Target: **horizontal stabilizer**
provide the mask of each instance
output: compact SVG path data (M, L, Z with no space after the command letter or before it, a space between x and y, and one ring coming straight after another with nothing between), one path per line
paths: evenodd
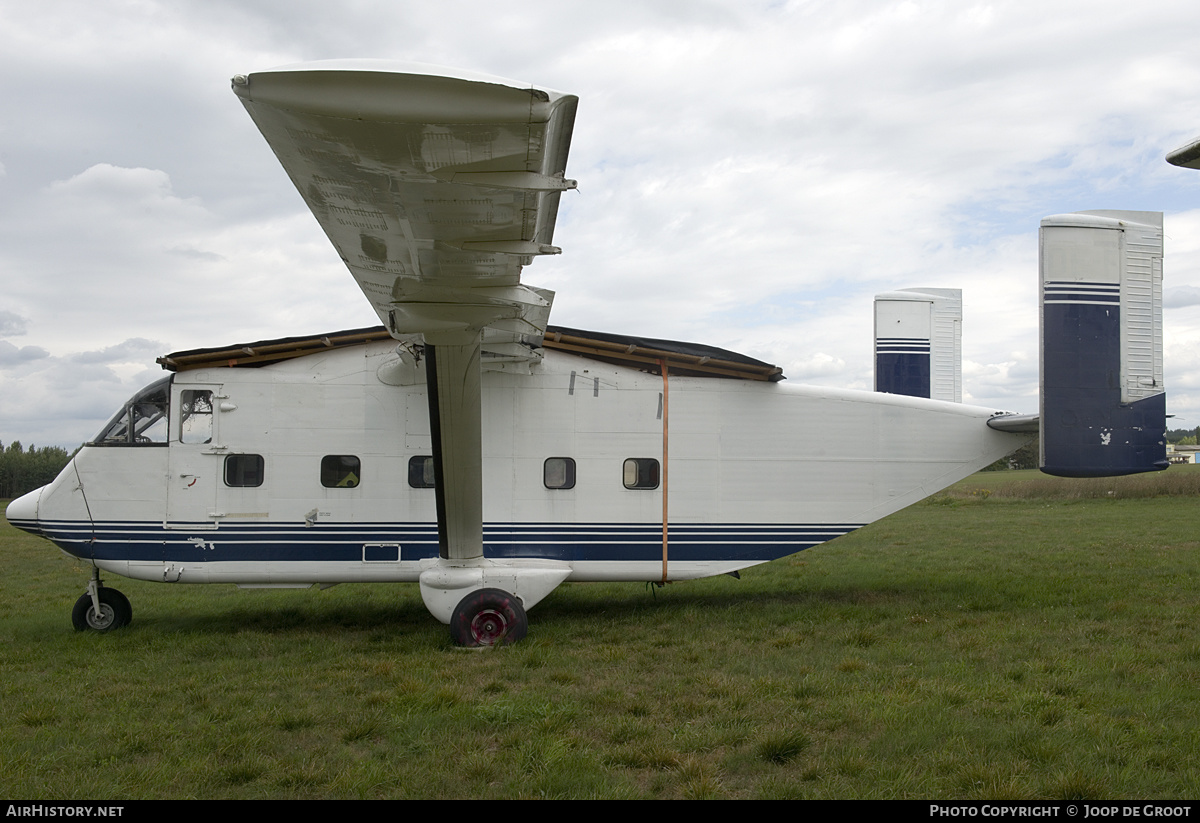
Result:
M1091 211L1047 217L1041 223L1041 470L1049 474L1075 477L1120 475L1165 469L1165 398L1162 361L1162 214L1153 212Z
M1010 413L1006 414L999 414L987 420L987 425L994 430L1022 434L1036 434L1040 432L1040 420L1038 415Z

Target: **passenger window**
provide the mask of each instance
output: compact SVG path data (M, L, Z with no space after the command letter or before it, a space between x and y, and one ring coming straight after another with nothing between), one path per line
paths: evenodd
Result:
M203 444L212 442L213 432L213 417L212 390L182 390L181 394L180 441L185 444Z
M568 457L550 457L544 463L543 479L546 489L572 489L575 485L576 468L575 461Z
M257 487L263 485L264 475L264 460L261 455L253 454L236 454L226 456L224 477L225 485L232 487Z
M434 467L434 461L432 456L415 456L410 459L408 467L408 481L410 486L414 488L434 488L436 484L436 477Z
M361 471L359 457L348 455L329 455L322 458L320 474L322 486L329 488L356 488L360 482Z
M624 486L629 489L651 490L658 488L659 484L659 462L653 458L632 458L624 460L623 471L623 478Z

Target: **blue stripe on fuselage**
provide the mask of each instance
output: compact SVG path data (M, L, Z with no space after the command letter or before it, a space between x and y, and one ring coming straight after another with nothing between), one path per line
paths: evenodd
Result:
M191 563L213 561L295 562L360 562L367 544L400 544L399 560L408 561L438 556L437 531L433 523L409 524L375 524L351 526L320 524L312 528L291 525L261 524L198 529L164 528L161 523L96 523L94 529L95 541L80 540L79 535L93 533L92 524L60 522L42 524L46 534L60 547L85 559ZM485 524L484 555L495 558L537 558L567 561L642 561L662 558L662 524ZM815 546L858 528L861 524L780 525L738 524L702 525L671 525L668 548L670 559L681 561L771 560Z

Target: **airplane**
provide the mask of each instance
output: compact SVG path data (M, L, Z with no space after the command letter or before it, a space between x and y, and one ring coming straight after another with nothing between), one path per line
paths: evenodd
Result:
M1199 138L1168 153L1166 160L1173 165L1183 168L1200 169L1200 138Z
M909 377L892 393L791 385L777 367L720 348L547 325L554 293L523 284L520 272L538 256L560 252L552 243L559 198L576 185L564 175L578 99L570 95L483 74L358 59L302 64L232 78L234 90L377 313L381 327L173 353L158 360L169 374L134 395L51 483L10 503L8 521L92 565L92 577L71 613L76 630L110 631L130 624L130 601L101 580L101 572L150 581L284 588L372 581L417 582L425 605L462 646L514 643L528 633L528 611L564 581L646 581L658 584L729 574L827 542L925 498L1023 446L1040 430L1043 471L1076 477L1166 469L1161 327L1162 218L1156 213L1103 211L1051 216L1042 221L1042 400L1038 415L1020 415L929 396L946 322L934 310L958 299L948 290L919 290L883 309L892 371Z

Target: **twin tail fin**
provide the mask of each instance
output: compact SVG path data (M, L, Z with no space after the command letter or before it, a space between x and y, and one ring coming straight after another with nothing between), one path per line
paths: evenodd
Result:
M1106 210L1055 215L1042 219L1040 235L1041 309L1041 470L1051 475L1077 477L1122 475L1165 469L1168 465L1165 447L1166 418L1162 347L1162 288L1163 226L1162 213Z

